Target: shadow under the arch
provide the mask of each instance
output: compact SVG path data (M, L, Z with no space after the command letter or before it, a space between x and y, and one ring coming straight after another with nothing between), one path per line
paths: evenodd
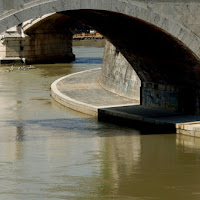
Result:
M98 112L98 120L100 121L104 121L113 123L117 124L121 126L126 126L136 128L140 130L141 134L155 133L160 134L175 134L177 131L178 125L186 123L188 123L200 121L200 116L192 115L184 115L186 114L171 111L159 109L157 108L147 107L139 105L135 105L131 106L127 106L107 108L99 109Z

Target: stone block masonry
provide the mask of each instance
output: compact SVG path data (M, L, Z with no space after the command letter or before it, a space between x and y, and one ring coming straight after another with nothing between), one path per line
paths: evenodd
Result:
M163 109L168 110L185 113L186 114L194 114L199 115L200 113L200 101L199 97L200 91L197 89L188 88L184 87L177 87L170 85L164 84L160 84L143 82L141 86L141 96L140 103L141 105L150 107Z
M75 56L72 52L72 36L70 32L66 32L62 31L64 32L54 32L36 33L30 34L25 47L24 52L27 64L40 63L53 63L70 62L75 60Z
M140 98L140 90L141 82L135 71L134 71L132 67L122 54L108 41L107 41L105 46L104 57L102 67L102 71L100 81L101 86L110 91L119 95L130 98L131 99L139 100Z
M25 29L24 32L29 36L26 45L26 49L25 47L24 52L26 59L26 64L39 63L61 63L70 62L75 60L75 56L72 52L72 37L73 35L70 29L70 21L68 17L57 14L53 14L49 15L31 21Z
M100 78L100 83L102 87L109 91L122 96L127 97L131 99L139 100L141 105L143 106L178 112L189 114L200 114L200 102L199 98L200 94L199 90L183 87L179 87L171 85L148 82L141 82L138 76L132 67L126 59L111 43L107 41L105 46L104 57L102 67L102 72Z
M164 109L174 111L178 111L178 90L174 86L164 85L166 84L161 84L147 83L143 82L142 84L141 91L141 105L147 106Z

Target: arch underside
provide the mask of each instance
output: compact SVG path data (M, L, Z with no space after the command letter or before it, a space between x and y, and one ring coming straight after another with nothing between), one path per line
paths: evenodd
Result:
M56 25L56 21L60 23L64 24L66 19L66 24L68 23L69 28L69 23L74 24L79 21L92 27L106 37L126 58L143 82L148 82L172 85L180 87L191 87L200 88L200 61L196 55L179 40L157 27L140 19L121 14L114 12L99 10L75 10L71 11L67 11L56 14L47 19L41 21L38 26L42 27L45 23L45 26L51 25L52 20ZM34 29L38 29L36 25Z

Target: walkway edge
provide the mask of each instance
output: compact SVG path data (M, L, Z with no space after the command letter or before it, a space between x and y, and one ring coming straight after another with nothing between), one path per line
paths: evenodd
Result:
M97 71L101 69L99 68L97 69L87 70L71 74L60 78L55 81L51 84L51 94L54 99L59 103L64 106L73 110L93 116L98 117L102 121L110 121L113 123L117 122L119 124L121 123L133 126L133 127L142 126L149 128L152 128L166 132L170 133L176 132L185 135L196 137L200 137L200 116L187 115L183 115L177 116L172 115L173 120L169 120L169 118L163 117L159 118L155 117L146 117L139 114L129 113L119 111L112 109L107 109L105 108L120 107L124 106L139 105L135 103L123 105L118 105L96 106L78 101L69 97L69 96L65 95L57 89L57 84L61 81L70 77L77 76L78 74L89 73L93 71Z
M97 68L97 69L86 70L79 72L67 75L58 79L51 84L51 94L55 101L56 101L62 105L73 110L89 115L93 116L98 117L98 110L101 109L116 107L127 106L136 105L139 103L123 104L114 105L100 106L96 106L78 101L69 97L70 96L65 95L58 90L57 85L58 83L64 79L78 75L78 74L89 73L89 72L101 70L101 68ZM102 87L103 89L107 91L107 90ZM110 93L112 93L111 91Z
M88 104L75 100L71 98L66 95L62 94L59 90L58 91L57 84L64 79L75 75L80 74L91 71L99 70L100 68L96 69L95 69L83 71L71 74L60 78L55 81L51 84L51 94L54 99L55 100L62 105L73 110L86 114L97 117L98 115L98 107Z

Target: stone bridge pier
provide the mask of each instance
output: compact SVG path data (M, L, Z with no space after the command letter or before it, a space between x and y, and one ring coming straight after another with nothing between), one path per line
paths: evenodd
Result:
M148 82L142 82L136 73L126 59L111 43L107 42L105 48L104 57L102 67L102 71L100 80L101 86L110 91L117 94L133 99L140 101L140 105L157 108L189 114L200 114L199 105L199 97L200 93L198 89L188 87L178 86L177 87L173 85L156 83Z
M140 91L141 93L140 104L145 106L159 108L183 113L188 114L194 114L198 115L200 114L199 95L200 94L199 89L195 89L191 87L177 87L172 85L164 84L152 83L146 82L142 82Z
M58 14L54 16L51 15L42 19L38 19L38 21L31 24L31 23L24 27L24 33L29 36L26 42L24 50L24 56L27 64L45 63L63 63L70 62L75 60L75 56L72 52L72 36L70 21L67 16L60 18Z

